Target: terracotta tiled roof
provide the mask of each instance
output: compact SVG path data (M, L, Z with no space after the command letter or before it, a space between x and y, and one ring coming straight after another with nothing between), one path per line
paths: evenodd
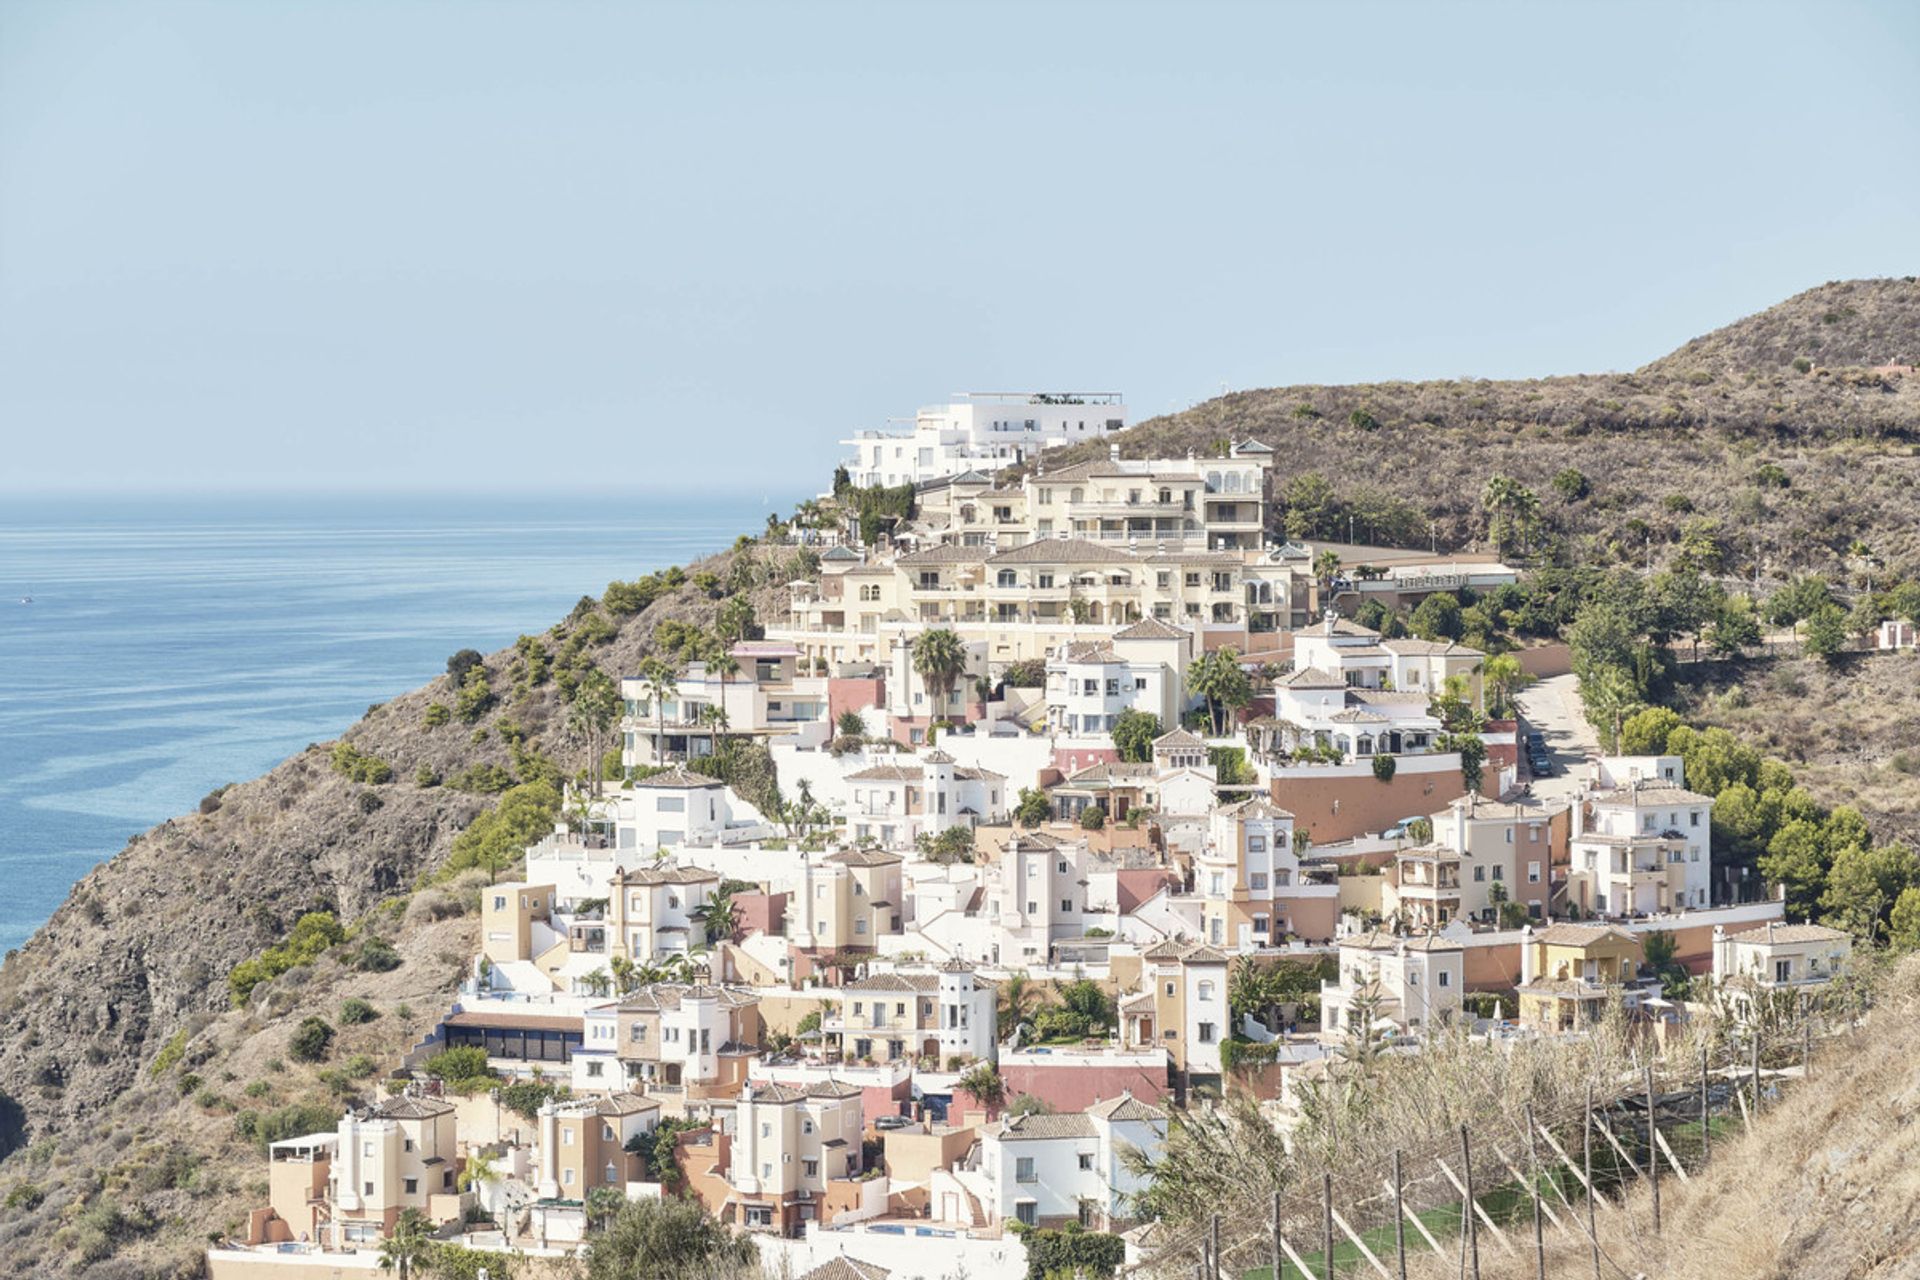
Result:
M404 1095L385 1101L373 1110L374 1117L385 1119L428 1119L454 1112L454 1106L444 1100L413 1095Z
M1159 619L1150 617L1114 633L1113 640L1163 640L1184 638L1187 633Z
M1610 938L1637 941L1634 934L1617 926L1558 923L1532 934L1532 942L1553 945L1584 947Z
M938 991L938 977L933 974L887 972L872 975L848 984L843 989L850 992L924 993Z
M1086 1109L1087 1114L1106 1119L1111 1122L1147 1121L1166 1120L1166 1113L1136 1099L1130 1093L1102 1102L1098 1102Z
M1784 924L1769 924L1729 935L1729 941L1751 944L1797 944L1845 940L1852 936L1843 931L1822 926L1809 924L1790 925Z
M1083 1113L1054 1114L1032 1113L1006 1118L996 1136L1003 1141L1026 1141L1067 1138L1096 1137L1097 1132L1090 1117Z
M1306 667L1287 674L1279 678L1275 683L1279 686L1292 689L1346 688L1345 678L1316 667Z
M827 856L826 861L854 867L871 867L899 863L904 860L900 855L875 849L851 849Z
M1035 541L989 557L989 563L999 564L1138 564L1137 558L1124 551L1082 539L1066 539L1050 538Z
M1201 748L1206 745L1203 740L1184 728L1176 728L1153 739L1152 746L1157 750L1163 748Z

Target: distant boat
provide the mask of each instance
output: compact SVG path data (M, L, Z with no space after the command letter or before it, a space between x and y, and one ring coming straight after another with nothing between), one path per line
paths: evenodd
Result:
M34 602L31 593L22 597L19 603L23 605L30 605Z

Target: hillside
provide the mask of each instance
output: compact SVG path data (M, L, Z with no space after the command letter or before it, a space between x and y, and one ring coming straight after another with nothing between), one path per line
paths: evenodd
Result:
M336 1058L365 1052L383 1071L443 1009L471 940L471 923L417 884L446 860L454 837L492 804L492 793L421 783L485 769L520 778L543 759L573 770L587 757L552 675L534 680L527 655L506 648L484 662L498 702L471 722L429 723L429 706L458 701L448 677L371 710L342 739L392 769L387 783L354 782L333 767L331 744L318 745L140 836L81 882L46 926L0 968L0 1273L112 1277L193 1272L208 1232L226 1228L260 1171L251 1146L235 1136L235 1113L302 1102L334 1106L355 1084L285 1060L288 1032L300 1016L333 1013L347 994L373 1000L382 1017L343 1034ZM1908 281L1849 284L1849 312L1810 292L1719 333L1700 361L1744 360L1738 368L1650 366L1639 373L1507 382L1397 383L1242 392L1128 430L1122 442L1131 456L1209 450L1228 438L1259 437L1278 448L1287 519L1333 535L1355 515L1359 533L1421 545L1466 546L1485 535L1476 497L1489 474L1508 472L1540 492L1554 556L1631 563L1668 553L1691 521L1711 520L1729 573L1778 575L1800 567L1840 570L1853 540L1865 540L1890 568L1920 569L1920 379L1845 367L1799 372L1762 362L1791 341L1754 336L1821 326L1826 350L1864 359L1915 326ZM747 589L763 619L776 615L793 553L751 544L688 568L693 578L632 614L589 602L540 638L550 658L574 646L581 662L614 677L634 670L663 621L710 625L733 584ZM303 912L320 909L395 945L404 963L384 974L351 969L338 949L265 985L245 1010L232 1009L226 977L235 965L280 942ZM1581 471L1591 491L1566 500L1550 484L1567 467ZM155 1073L154 1060L177 1042L181 1062ZM160 1159L173 1146L192 1158L185 1166ZM1306 471L1325 477L1324 491L1300 484Z
M1920 960L1909 957L1888 975L1876 1008L1860 1027L1817 1052L1810 1081L1788 1084L1783 1100L1762 1115L1752 1130L1715 1149L1713 1162L1686 1182L1662 1179L1662 1232L1652 1233L1650 1196L1641 1186L1626 1200L1626 1212L1602 1209L1595 1222L1610 1276L1639 1274L1667 1280L1722 1280L1726 1277L1791 1277L1795 1280L1888 1280L1920 1274L1920 1180L1915 1177L1920 1110L1920 1023ZM1547 1233L1546 1274L1556 1276L1591 1275L1590 1248L1584 1240L1553 1229ZM1531 1248L1508 1251L1482 1247L1481 1280L1520 1280L1537 1274ZM1453 1277L1457 1269L1422 1253L1410 1273L1417 1277Z
M1356 538L1403 546L1478 547L1488 535L1478 496L1494 474L1512 475L1539 495L1543 528L1531 547L1549 562L1638 565L1667 560L1688 536L1712 546L1711 563L1733 578L1775 580L1806 569L1844 576L1857 567L1849 553L1861 542L1886 569L1920 570L1920 527L1910 516L1920 498L1920 376L1861 367L1920 349L1920 283L1889 279L1822 286L1698 340L1636 372L1506 381L1460 380L1337 386L1307 385L1233 393L1135 426L1119 437L1128 457L1203 455L1235 439L1256 438L1277 450L1282 525L1294 533L1347 540L1350 516ZM1085 446L1050 456L1047 465L1063 465L1105 446ZM1809 350L1816 363L1803 374L1790 361ZM1569 470L1581 481L1562 492L1553 481Z
M794 570L792 553L749 545L688 567L689 582L624 616L588 601L540 638L553 670L534 684L524 654L510 647L484 659L497 702L471 722L429 723L428 707L459 701L448 676L372 709L340 739L391 767L391 780L376 786L351 780L332 765L332 744L314 744L264 776L215 793L194 813L162 822L84 878L49 922L0 969L0 1275L27 1275L49 1255L66 1259L59 1274L105 1277L170 1274L176 1262L195 1275L208 1230L229 1229L263 1170L251 1145L235 1137L235 1112L307 1102L338 1108L342 1088L365 1089L287 1060L288 1032L307 1013L333 1018L344 996L364 996L385 1012L377 1021L341 1032L328 1069L363 1051L383 1074L443 1013L473 947L472 922L456 916L447 891L415 887L446 859L454 837L493 803L494 795L451 786L463 771L494 767L519 780L551 762L571 773L587 759L587 743L569 732L557 672L576 635L580 663L618 679L654 648L660 623L712 624L731 580L743 584L764 618ZM263 985L245 1010L232 1009L227 978L235 965L282 941L303 912L329 910L358 934L391 938L405 962L389 973L355 970L342 946ZM177 1035L181 1065L155 1073L151 1065ZM188 1162L141 1172L176 1141ZM98 1189L83 1230L70 1220ZM447 784L421 786L423 768ZM96 1185L93 1170L119 1171ZM89 1245L101 1233L117 1248Z

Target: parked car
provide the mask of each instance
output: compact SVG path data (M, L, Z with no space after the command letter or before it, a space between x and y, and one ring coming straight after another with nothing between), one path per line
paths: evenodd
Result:
M1427 815L1412 815L1402 819L1386 829L1381 834L1382 838L1389 839L1401 839L1408 838L1411 824L1426 819Z
M1552 761L1544 756L1533 756L1529 762L1530 772L1536 776L1552 776L1554 769Z
M1530 750L1537 753L1545 750L1545 742L1543 733L1537 730L1529 730L1526 735L1526 741Z

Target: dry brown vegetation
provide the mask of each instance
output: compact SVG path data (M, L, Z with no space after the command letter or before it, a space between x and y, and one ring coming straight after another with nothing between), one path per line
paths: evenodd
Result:
M1853 543L1864 542L1889 569L1920 571L1920 525L1910 517L1920 502L1920 377L1869 368L1920 348L1920 282L1889 279L1824 285L1707 336L1638 371L1514 381L1466 380L1291 387L1234 393L1136 426L1120 437L1127 457L1204 455L1231 440L1255 438L1277 449L1280 492L1301 473L1318 472L1360 516L1356 532L1367 538L1370 512L1381 529L1399 525L1402 545L1481 546L1487 533L1479 495L1492 474L1515 476L1540 496L1551 558L1571 564L1641 564L1666 558L1690 520L1716 521L1727 573L1776 579L1801 570L1845 575ZM1586 477L1592 492L1570 501L1552 489L1553 477L1570 467ZM1785 487L1762 468L1769 463L1784 473ZM1060 454L1063 462L1093 449Z
M1887 975L1878 1005L1857 1031L1820 1048L1811 1080L1789 1085L1779 1103L1762 1115L1751 1133L1716 1148L1713 1161L1689 1182L1662 1181L1662 1233L1652 1234L1650 1197L1638 1187L1620 1209L1603 1210L1596 1218L1608 1278L1643 1274L1665 1280L1886 1280L1920 1273L1920 1023L1920 958L1909 957ZM1557 1232L1548 1233L1547 1276L1591 1277L1590 1246ZM1489 1246L1481 1253L1482 1280L1523 1280L1536 1274L1530 1240L1517 1256ZM1434 1278L1456 1276L1456 1264L1437 1265L1429 1254L1412 1274Z
M1675 689L1681 711L1691 722L1724 728L1792 766L1797 780L1826 805L1849 804L1861 811L1879 838L1920 846L1920 710L1920 654L1843 654L1835 663L1787 657L1681 667Z

